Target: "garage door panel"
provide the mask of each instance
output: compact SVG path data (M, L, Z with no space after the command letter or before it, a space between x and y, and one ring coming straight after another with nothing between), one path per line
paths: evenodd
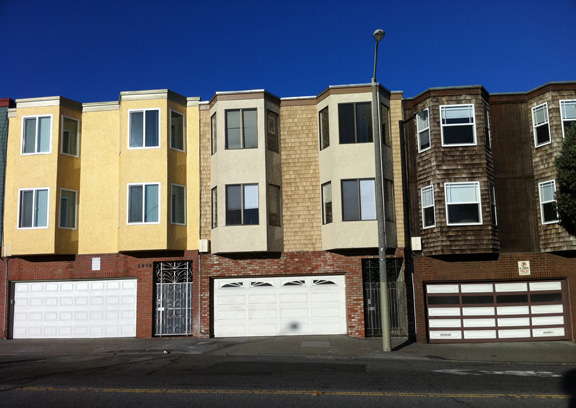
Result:
M555 337L564 336L565 334L564 328L539 328L533 330L534 337Z
M249 313L249 318L252 319L274 319L278 317L276 309L269 309L265 310L251 310Z
M464 331L464 338L467 339L495 339L496 337L496 331L494 330L467 330L469 331Z

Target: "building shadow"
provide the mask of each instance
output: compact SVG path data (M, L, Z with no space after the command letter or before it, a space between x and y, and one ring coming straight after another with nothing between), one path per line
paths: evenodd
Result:
M569 371L563 376L562 381L561 388L562 386L562 391L566 393L570 397L568 407L571 408L576 408L576 369L574 369Z

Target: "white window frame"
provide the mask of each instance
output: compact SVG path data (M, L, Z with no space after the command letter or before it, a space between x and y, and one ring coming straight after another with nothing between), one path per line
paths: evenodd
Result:
M66 116L63 115L61 119L61 148L60 150L61 154L73 157L79 157L80 147L80 121L77 119L72 117ZM76 144L76 150L77 150L76 154L73 154L64 152L64 134L65 130L64 127L64 123L65 119L72 120L76 122L77 122ZM70 136L69 139L70 141Z
M78 200L78 191L76 190L61 188L60 191L59 207L58 216L59 217L58 222L58 228L63 229L76 230L77 228L78 204L77 206ZM62 192L65 191L74 192L74 204L73 202L74 209L74 223L73 227L63 227L62 224L62 199L66 197L62 197Z
M176 110L172 109L170 109L170 148L177 151L184 152L186 151L186 118L185 114ZM177 148L173 146L174 138L172 126L172 116L174 113L181 116L182 118L182 149Z
M433 185L429 185L422 188L420 196L421 198L421 203L422 225L422 229L427 229L436 227L436 215L435 206L434 187ZM426 226L425 219L426 219L425 214L425 209L429 208L433 208L434 221L432 225ZM424 198L424 194L429 193L431 194L431 205L425 205Z
M430 120L430 112L428 107L416 114L417 135L418 151L420 153L431 149L431 143ZM425 131L428 131L428 140L429 146L425 148L421 148L422 145L421 136ZM426 111L426 127L420 128L419 116L424 113Z
M129 150L154 149L161 148L161 125L162 121L161 116L161 108L147 108L145 109L132 109L128 110L128 125L127 144ZM158 111L158 130L157 128L158 136L158 146L145 146L146 115L145 113L149 111ZM143 136L142 134L143 142L143 146L131 146L131 132L132 120L131 122L132 113L136 112L143 112Z
M441 129L442 143L442 147L476 146L477 144L477 134L476 127L475 108L474 104L453 104L449 105L440 105L440 119ZM457 126L471 126L472 128L473 141L470 143L445 143L444 138L444 131L445 127L455 127ZM468 123L448 124L444 124L444 113L451 110L461 109L467 107L471 108L471 114L470 118L472 121Z
M170 213L171 224L178 225L187 225L187 190L185 185L175 184L177 183L171 183L171 204L170 209L171 215ZM183 223L175 222L174 219L174 187L181 188L183 189L183 215L184 221Z
M126 207L127 211L126 216L127 216L126 221L128 225L145 225L160 224L162 215L161 210L161 182L146 182L144 183L128 183L127 186ZM153 222L145 222L145 204L146 200L145 193L145 187L149 185L158 185L158 220ZM129 222L130 212L130 186L143 186L142 211L143 216L141 222Z
M41 114L39 115L30 115L22 117L22 126L21 145L21 149L20 151L21 155L29 155L52 154L52 138L53 118L53 114ZM42 152L38 152L38 130L39 118L50 117L49 136L49 141L48 145L49 147L48 151ZM34 152L24 152L25 142L25 132L26 128L25 124L26 120L32 118L36 118L35 141L35 147Z
M532 107L531 111L532 113L532 119L533 131L534 143L535 149L549 144L552 142L552 136L550 130L549 111L547 102L542 103L536 106ZM537 128L545 124L548 129L548 141L543 143L538 144ZM539 109L544 109L546 116L546 120L542 122L536 123L536 111Z
M552 221L544 221L544 205L551 203L556 203L556 184L555 180L547 180L538 184L539 195L540 211L541 221L542 225L554 224L559 223L559 218L556 212L556 219ZM542 188L546 185L550 185L550 183L553 187L554 195L554 200L543 201L542 194Z
M559 103L560 104L561 120L562 134L564 139L566 137L565 133L565 129L564 122L566 121L575 122L576 124L576 116L572 118L568 117L566 117L566 110L565 105L575 105L576 107L576 99L571 99L573 100L560 100Z
M474 181L469 182L452 182L444 183L445 193L445 208L446 220L447 226L457 226L478 225L482 225L483 221L482 216L481 193L480 182ZM478 222L454 223L450 223L449 218L449 205L459 205L462 204L467 205L472 204L476 204L478 208ZM472 185L476 188L477 201L469 201L455 202L453 203L449 202L449 198L448 190L453 186L462 186L464 185Z
M18 208L17 225L17 229L29 230L32 229L48 229L50 224L50 211L49 213L50 205L50 187L40 187L36 188L23 188L18 190ZM32 227L21 227L21 216L22 196L22 191L33 191L32 216ZM35 213L34 209L36 205L37 191L43 191L47 191L46 224L45 226L34 226L35 222Z

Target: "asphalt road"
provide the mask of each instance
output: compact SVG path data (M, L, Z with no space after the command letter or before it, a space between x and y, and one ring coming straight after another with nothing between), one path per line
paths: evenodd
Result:
M54 407L58 406L105 407L157 407L161 406L236 407L373 407L567 407L576 401L568 396L562 384L567 382L576 388L575 365L544 364L467 363L441 360L419 359L362 359L319 357L293 357L207 356L203 355L146 353L74 356L0 356L0 402L5 407Z

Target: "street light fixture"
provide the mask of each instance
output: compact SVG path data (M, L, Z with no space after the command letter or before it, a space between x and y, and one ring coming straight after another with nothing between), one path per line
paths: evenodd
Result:
M381 122L379 104L379 87L376 78L376 73L378 50L378 43L385 37L385 32L378 28L373 34L375 41L374 74L372 80L372 113L373 135L375 155L375 190L378 233L378 245L379 265L380 287L381 311L382 329L383 352L391 352L390 335L388 289L386 271L386 249L387 245L386 241L385 218L383 186L382 161Z

